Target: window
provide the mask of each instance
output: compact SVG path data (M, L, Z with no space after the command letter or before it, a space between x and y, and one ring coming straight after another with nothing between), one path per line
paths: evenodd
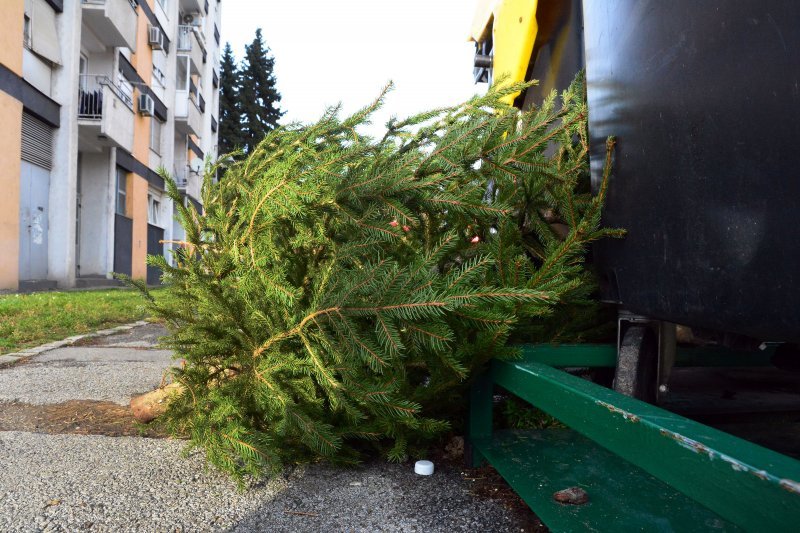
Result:
M44 0L31 0L24 2L27 6L28 24L29 24L28 33L30 49L41 58L52 65L60 65L62 51L59 42L59 35L56 21L58 13Z
M166 86L166 77L165 73L167 68L167 55L162 51L158 50L154 50L152 54L153 70L154 79L163 86Z
M176 85L176 91L189 91L189 66L188 62L189 60L188 56L179 55L177 58Z
M24 15L24 20L23 43L26 49L31 49L31 18L26 12Z
M148 223L152 225L160 225L161 204L160 199L156 197L155 193L149 192L148 195Z
M154 117L151 117L150 122L150 149L157 154L161 155L161 136L162 126L161 122Z
M116 185L116 213L125 216L126 212L127 186L127 172L120 168L117 168Z
M119 89L121 93L124 97L123 100L126 100L131 106L133 101L133 85L125 78L121 65L117 73L117 77L116 84Z

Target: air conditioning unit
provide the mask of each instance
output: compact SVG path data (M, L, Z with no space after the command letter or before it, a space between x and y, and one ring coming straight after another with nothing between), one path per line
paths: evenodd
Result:
M182 22L184 25L199 26L201 23L201 15L199 12L197 12L184 14L182 18Z
M161 28L157 26L149 25L148 29L149 43L152 49L157 50L163 50L165 43L165 38Z
M152 97L148 94L140 94L138 101L138 109L140 114L144 116L153 116L154 112L154 101Z

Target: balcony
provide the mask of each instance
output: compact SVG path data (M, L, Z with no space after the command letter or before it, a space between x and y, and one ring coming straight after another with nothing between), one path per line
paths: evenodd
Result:
M126 47L135 53L136 49L137 24L138 16L136 10L135 3L131 0L81 0L83 16L83 21L102 44L108 47Z
M193 171L186 163L178 166L174 176L178 189L182 192L194 198L200 198L201 194L202 178L198 173Z
M206 53L204 44L200 38L199 31L195 26L185 25L179 25L176 46L179 55L185 55L190 58L191 70L191 74L200 74L202 71L202 66Z
M82 151L99 152L106 147L120 147L130 152L133 148L134 110L132 97L126 90L112 82L107 76L89 75L80 75L77 110L79 130L79 144Z
M186 134L192 134L198 137L202 135L202 114L197 97L194 92L186 91L176 91L175 118L175 127L177 131Z
M188 167L184 167L176 171L174 178L178 189L185 192L189 185L189 176Z

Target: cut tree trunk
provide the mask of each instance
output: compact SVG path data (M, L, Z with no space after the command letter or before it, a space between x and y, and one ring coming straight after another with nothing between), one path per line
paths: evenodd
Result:
M182 391L184 386L178 383L172 383L147 393L136 396L131 399L130 405L134 418L141 423L147 423L153 420L165 412L168 404L169 397Z
M136 396L131 399L130 405L134 418L141 423L147 423L162 415L166 410L171 396L178 394L184 390L184 385L174 382L165 386L162 380L162 385L152 391ZM230 368L217 372L217 367L210 367L211 372L218 375L209 383L213 387L218 386L221 381L238 376L239 370Z

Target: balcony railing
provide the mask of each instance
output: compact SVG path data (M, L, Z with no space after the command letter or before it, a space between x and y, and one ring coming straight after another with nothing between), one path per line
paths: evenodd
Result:
M107 1L108 0L81 0L82 5L83 4L96 5L105 5ZM130 5L132 9L136 10L137 6L136 0L127 0Z
M108 87L109 91L133 111L133 103L132 96L126 93L124 89L113 83L109 77L102 75L83 74L79 76L79 87L78 118L87 119L101 119L103 114L104 87Z
M186 25L178 25L177 46L177 51L192 51L192 43L193 27Z
M191 25L178 25L177 47L178 51L190 51L194 49L195 40L200 48L201 52L205 53L205 48L204 43L198 34L197 26Z

